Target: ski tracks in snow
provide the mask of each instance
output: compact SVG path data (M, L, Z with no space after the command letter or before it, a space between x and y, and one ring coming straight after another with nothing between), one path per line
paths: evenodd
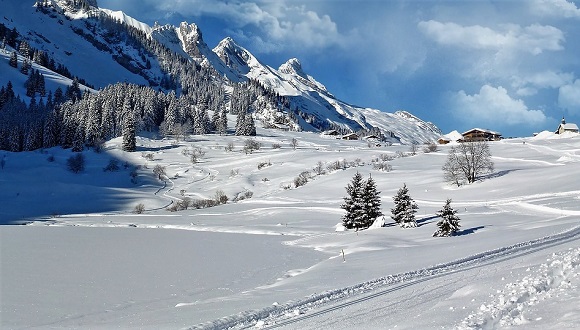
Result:
M312 295L306 298L281 305L276 305L257 310L248 311L191 327L188 329L240 329L252 327L273 328L291 325L333 312L340 309L368 301L429 280L496 263L576 240L580 237L580 225L561 233L484 252L453 261L414 271L391 275L347 287ZM517 315L515 311L527 301L532 301L531 295L522 291L512 305L501 305L497 314L484 312L495 309L487 306L479 312L475 313L463 326L479 328L477 327L497 320L506 315ZM531 287L538 291L557 286L556 282L565 283L565 278L561 275L547 277L544 281L533 279L524 279L521 283L532 283ZM557 269L566 270L566 274L571 274L570 269L577 270L579 264L577 248L574 258L570 258L565 262L553 262L546 267L555 270L550 274L559 274Z

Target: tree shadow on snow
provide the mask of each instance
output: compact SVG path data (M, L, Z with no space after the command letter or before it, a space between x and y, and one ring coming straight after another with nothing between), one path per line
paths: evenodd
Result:
M151 169L138 164L133 164L106 151L97 153L91 149L86 149L81 153L84 157L84 169L77 173L71 172L68 167L68 160L78 154L58 147L53 149L39 150L12 154L4 169L0 173L1 188L0 193L0 225L20 225L36 221L57 221L62 216L70 214L109 213L131 213L135 205L148 196L148 189L153 197L153 191L162 185L153 174ZM111 170L110 167L114 162L115 168Z
M434 216L430 216L426 217L416 220L417 226L420 227L427 224L431 222L435 219L439 217L436 215L432 215Z
M137 152L153 152L167 150L178 148L181 146L179 145L165 145L163 146L155 147L151 147L137 146L136 151Z
M498 178L506 175L512 172L520 170L521 169L512 169L510 170L505 170L489 174L485 175L480 177L480 180L485 180L489 179Z
M485 228L485 226L479 226L470 228L462 230L461 230L455 233L454 236L462 236L470 234L472 234L478 230Z

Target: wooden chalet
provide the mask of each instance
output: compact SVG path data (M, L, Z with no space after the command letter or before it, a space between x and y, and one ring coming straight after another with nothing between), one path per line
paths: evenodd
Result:
M358 140L359 138L359 136L355 133L352 133L344 135L342 137L343 140Z
M501 133L485 129L474 128L463 133L462 132L463 140L466 142L491 141L497 141L501 140Z
M561 134L565 132L571 132L578 133L579 131L579 129L577 125L573 123L566 123L565 119L563 116L562 120L555 133L557 134Z

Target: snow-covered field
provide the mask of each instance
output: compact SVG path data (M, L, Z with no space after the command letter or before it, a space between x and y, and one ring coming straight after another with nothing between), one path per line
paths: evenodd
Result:
M496 172L473 184L457 188L443 182L442 168L449 146L440 146L437 152L397 158L397 152L408 152L409 146L371 146L363 141L340 141L315 134L258 130L261 149L246 155L242 150L246 137L227 136L191 136L186 141L162 140L141 136L137 153L120 152L120 139L109 141L105 152L85 151L86 171L76 175L66 170L66 161L73 153L59 148L17 154L0 151L5 166L0 171L0 255L0 327L8 329L81 328L207 328L368 329L485 328L565 329L580 328L580 185L580 135L558 137L546 132L534 138L506 140L490 144ZM346 186L356 172L374 177L381 194L386 226L362 231L334 231L342 214L340 207ZM417 229L400 229L389 219L392 197L405 182L419 207ZM463 225L458 236L433 239L437 218L433 217L450 197ZM220 189L231 199L227 204L210 208L171 212L165 209L187 196L193 199L213 198ZM394 156L391 173L374 170L371 161L383 154ZM294 188L294 179L305 170L313 175L306 185ZM327 171L328 164L345 159L351 168ZM166 166L166 180L158 180L151 171L157 165ZM119 172L102 171L112 158L119 160ZM193 165L188 154L201 149L203 156ZM139 202L146 206L143 215L131 212ZM324 174L312 171L320 161ZM299 142L295 150L290 145L293 137ZM229 142L234 144L234 151L225 151Z

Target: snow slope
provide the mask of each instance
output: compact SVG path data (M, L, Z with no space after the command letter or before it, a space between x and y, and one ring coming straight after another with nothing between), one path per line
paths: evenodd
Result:
M24 226L0 225L1 313L0 328L204 328L208 329L269 327L293 329L476 328L496 329L501 327L547 329L579 328L580 320L574 307L580 302L579 278L580 194L576 179L580 173L580 135L556 138L546 132L534 138L507 140L490 143L496 172L471 185L455 188L443 182L441 169L448 146L441 146L437 152L397 158L408 146L370 147L366 142L337 140L315 134L257 129L261 149L247 155L241 150L247 138L232 136L190 136L186 141L158 140L148 136L138 137L138 152L122 153L119 139L107 142L104 154L85 151L87 170L75 175L66 170L65 163L71 152L57 148L42 151L19 153L0 152L6 164L0 172L0 217L3 223L28 223ZM376 180L381 196L387 226L358 232L337 232L344 189L357 171ZM417 229L400 229L388 218L393 196L405 182L419 207ZM462 227L458 237L433 238L437 220L434 215L449 197L458 213ZM184 198L212 198L219 189L231 199L227 204L211 208L171 212L164 208ZM391 173L374 170L372 164L382 153L393 156ZM112 173L101 170L112 157L129 166ZM306 185L296 188L293 179L306 170L313 176ZM166 166L167 178L158 181L151 172L155 165ZM206 154L193 165L187 154L198 147ZM327 166L346 160L346 169L329 170ZM144 214L131 213L137 203L146 205ZM296 151L289 145L293 137L299 142ZM135 184L129 178L133 169L137 174ZM321 174L312 170L321 162ZM232 142L233 152L223 148ZM53 153L55 162L46 160Z

